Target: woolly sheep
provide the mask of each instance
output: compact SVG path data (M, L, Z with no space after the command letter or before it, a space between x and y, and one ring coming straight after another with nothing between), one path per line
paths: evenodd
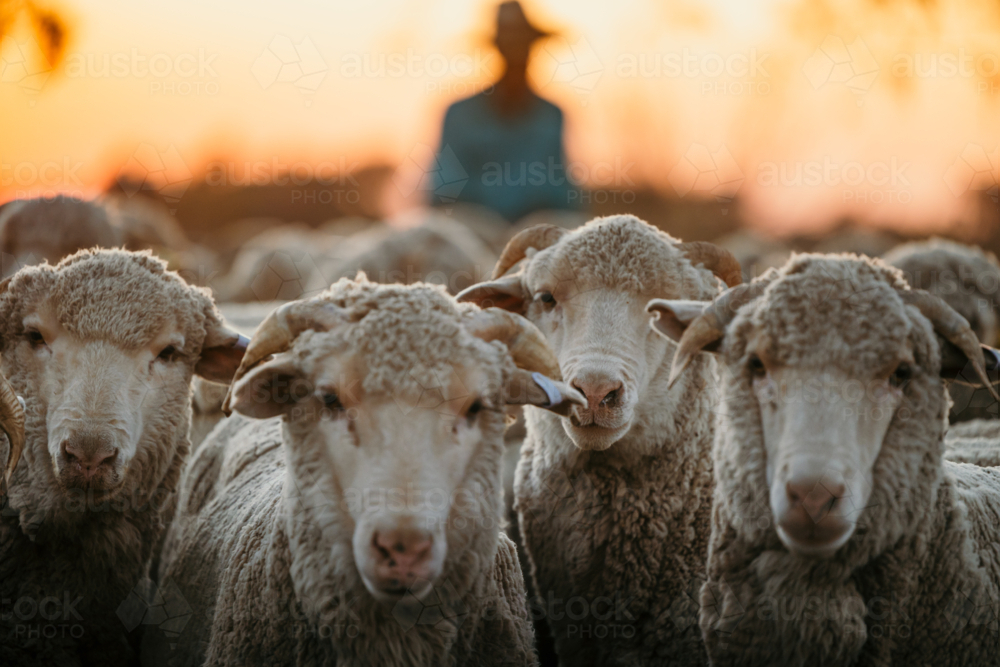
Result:
M23 455L11 478L6 506L0 516L0 594L6 609L0 620L0 662L5 665L119 665L133 660L126 638L138 621L120 608L143 578L164 527L160 508L169 506L188 448L190 381L194 372L224 382L236 371L246 341L225 326L206 291L188 285L151 255L117 250L82 251L57 264L24 268L5 284L0 297L0 369L25 401L25 441Z
M1000 420L973 420L951 425L945 435L945 452L944 456L947 460L962 463L971 463L981 466L1000 466Z
M978 248L939 238L933 238L927 241L909 243L898 246L884 256L886 262L901 269L912 287L926 290L940 297L968 321L982 343L989 345L998 345L1000 294L1000 268L994 255ZM950 387L953 405L949 420L953 422L975 419L994 419L998 418L997 405L985 390L976 391L966 386L956 384Z
M111 248L121 244L121 236L113 225L106 208L101 204L60 195L56 197L18 200L5 204L0 216L0 277L6 278L24 266L34 265L47 261L52 264L80 250L95 247Z
M741 280L739 266L730 254L708 243L682 243L631 215L598 218L569 233L554 226L530 228L512 239L499 260L494 280L470 288L458 298L522 313L545 334L557 356L565 380L586 395L589 404L565 418L527 408L527 432L515 478L515 504L534 583L534 615L547 619L562 664L703 665L704 651L695 619L698 580L704 577L712 480L710 456L713 408L702 389L713 382L713 361L696 360L692 373L668 392L667 367L674 345L650 331L644 305L653 296L708 300L719 291L713 269L734 285Z
M921 290L911 290L900 272L876 260L854 256L800 255L751 284L728 291L709 305L663 301L650 303L658 329L680 342L671 374L677 377L701 349L718 350L722 388L713 453L716 480L707 580L701 591L700 623L712 665L996 665L1000 642L997 612L1000 565L996 516L1000 509L1000 470L942 461L948 400L942 381L970 366L985 385L984 352L967 322L939 298Z
M495 257L486 244L462 223L434 213L424 213L418 224L404 229L390 227L368 233L364 237L352 239L356 245L344 251L346 256L333 271L333 278L353 278L358 271L363 271L370 279L380 283L399 283L408 284L419 281L443 285L453 294L483 279L493 267Z
M205 439L183 476L177 514L164 551L160 583L188 605L193 613L180 634L147 633L142 652L148 664L195 665L297 664L376 665L456 665L533 664L532 630L515 548L499 529L501 514L500 466L503 447L504 403L532 403L563 412L584 398L565 385L538 374L558 375L558 367L540 333L525 320L504 312L457 304L442 288L428 285L401 286L342 280L314 300L289 303L271 314L255 333L226 402L237 412Z

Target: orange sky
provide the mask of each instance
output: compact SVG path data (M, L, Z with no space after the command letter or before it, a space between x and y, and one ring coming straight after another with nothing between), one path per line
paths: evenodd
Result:
M940 228L969 216L968 192L997 182L1000 135L1000 27L992 2L967 2L956 8L933 2L701 1L620 0L614 3L554 0L525 3L530 14L563 35L540 46L533 73L538 90L567 111L569 153L578 175L601 187L653 183L683 197L739 195L754 223L780 229L829 222L845 212L878 222ZM42 82L27 31L15 30L0 50L0 199L58 191L93 193L125 165L161 160L168 180L199 172L213 159L252 163L269 173L295 161L315 170L348 168L378 160L396 163L422 159L436 139L438 119L449 101L484 87L500 67L486 44L493 4L460 0L372 0L368 2L196 2L148 3L65 0L74 35L63 68Z

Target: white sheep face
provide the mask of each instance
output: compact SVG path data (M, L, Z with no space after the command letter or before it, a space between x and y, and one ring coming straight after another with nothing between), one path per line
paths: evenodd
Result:
M349 351L314 358L304 364L286 352L254 369L234 387L234 410L254 418L285 414L291 491L310 507L318 507L325 524L345 527L351 538L350 550L362 581L373 597L384 602L399 602L407 593L419 599L428 593L442 573L449 547L448 528L465 521L480 522L499 513L499 500L470 471L470 460L486 446L494 447L498 475L503 413L497 406L499 368L486 370L456 363L437 385L414 392L404 387L391 392L364 390L365 371ZM340 527L329 534L332 552L345 531Z
M147 457L159 446L153 434L147 434L144 426L167 411L186 411L191 368L180 360L185 341L176 324L168 325L144 347L126 351L107 341L83 341L66 332L53 315L44 307L24 317L24 339L18 343L15 353L18 364L30 369L33 381L28 400L43 407L46 417L47 447L58 484L66 491L85 492L89 501L100 503L116 495L126 487L130 465L138 456Z
M635 419L637 407L651 380L651 369L655 372L672 349L670 343L650 330L645 306L651 296L589 284L582 280L556 280L560 272L533 266L525 280L529 300L525 315L542 331L559 360L564 379L586 396L588 404L574 409L568 418L562 420L565 431L578 447L585 450L606 450L628 433Z
M903 392L891 371L857 379L835 369L784 367L767 362L767 356L750 349L748 360L752 386L759 405L767 462L766 470L770 502L778 536L790 551L807 556L828 557L849 540L871 495L874 466L890 424L903 398Z

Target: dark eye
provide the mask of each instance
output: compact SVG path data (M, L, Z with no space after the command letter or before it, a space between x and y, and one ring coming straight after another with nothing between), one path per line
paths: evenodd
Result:
M913 373L912 368L909 364L904 362L899 365L892 374L889 379L890 385L897 388L901 387L912 378Z
M549 292L542 292L538 295L537 299L548 306L555 305L556 301L553 295Z
M752 377L756 378L763 377L767 372L764 364L760 358L755 354L750 357L748 363L748 367Z
M483 408L484 407L482 401L477 399L470 406L466 413L466 417L470 425L474 422L476 418Z
M159 360L167 362L173 361L176 354L176 349L173 345L168 345L160 351L160 353L156 356Z
M334 393L330 392L322 393L322 400L326 409L335 410L343 410L343 406L340 401L339 397Z
M25 334L26 338L33 347L37 347L45 344L44 338L40 332L36 330L28 330Z

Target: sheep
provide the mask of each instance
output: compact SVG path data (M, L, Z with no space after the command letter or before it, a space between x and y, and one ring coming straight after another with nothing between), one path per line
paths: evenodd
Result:
M10 479L4 511L0 513L0 595L5 609L0 618L0 662L7 665L124 665L134 659L127 633L137 625L132 610L121 608L135 588L141 585L164 528L161 508L168 509L188 450L189 396L192 373L225 383L237 369L247 341L226 327L206 291L190 286L152 255L118 250L90 250L74 254L53 267L47 264L22 269L0 287L0 370L25 402L24 452Z
M987 386L986 355L966 320L935 295L909 287L900 271L877 260L852 255L799 255L750 284L731 289L710 303L654 300L648 306L659 318L653 325L679 344L670 375L679 379L704 349L717 352L720 362L720 401L713 452L715 483L707 580L701 590L700 624L712 665L994 665L1000 650L997 609L1000 586L997 515L1000 510L1000 470L942 460L949 398L941 380L969 372Z
M484 310L455 302L439 285L377 285L362 278L339 281L314 299L289 303L273 312L256 331L225 402L234 413L202 443L182 477L178 511L163 552L160 579L192 612L181 634L146 633L142 653L147 664L196 665L463 665L534 664L532 628L514 546L501 532L500 464L503 449L504 403L538 405L562 413L584 398L557 379L559 368L540 333L524 319L496 309Z
M0 277L7 278L22 267L46 262L53 264L79 250L94 247L112 248L121 244L121 236L113 225L106 208L99 203L59 195L55 197L19 200L5 204L0 215Z
M494 265L495 257L485 243L462 223L432 212L422 213L418 224L402 229L391 227L366 233L366 240L352 239L356 245L344 251L346 257L333 270L333 278L350 278L361 270L371 279L381 283L410 283L421 281L444 285L451 293L457 293L487 276Z
M122 248L135 251L149 250L159 257L167 261L169 269L176 270L187 283L204 285L214 278L219 270L219 263L213 252L204 247L191 242L180 225L163 204L146 197L134 197L108 196L103 200L108 209L110 221L117 231Z
M995 256L978 248L939 238L933 238L926 241L901 244L884 256L886 262L902 270L911 286L928 291L942 298L969 322L973 330L984 344L995 345L999 342L1000 323L997 312L1000 301L1000 267ZM952 423L977 419L998 419L997 404L984 389L977 390L961 384L952 384L950 389L953 405L949 417Z
M947 460L962 463L970 463L982 466L1000 466L1000 421L994 420L972 420L951 425L945 437L945 452L944 456Z
M973 330L984 344L997 345L1000 329L996 307L1000 304L1000 265L994 255L979 248L939 238L933 238L927 241L907 243L897 246L883 256L885 262L901 270L912 287L925 290L940 297L968 321Z
M644 307L652 296L707 300L719 291L716 273L729 284L741 283L740 267L730 253L708 243L681 243L632 215L598 218L572 232L548 225L525 230L511 240L494 269L494 280L469 288L457 298L522 313L544 333L558 357L563 377L586 396L589 404L564 418L526 408L527 433L514 483L515 503L534 588L534 615L546 619L562 664L703 665L704 651L693 613L698 579L703 578L708 536L712 473L709 452L712 430L712 406L703 388L714 382L712 360L696 360L694 372L668 392L665 363L674 345L649 330Z

